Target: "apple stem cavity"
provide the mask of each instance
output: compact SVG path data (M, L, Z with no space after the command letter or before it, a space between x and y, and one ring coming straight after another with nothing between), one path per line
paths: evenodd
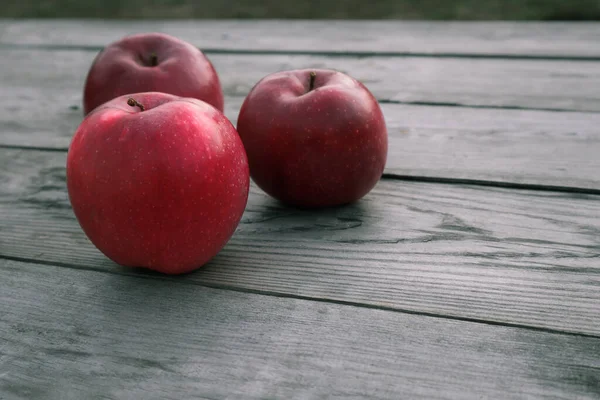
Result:
M127 104L132 107L139 107L141 111L144 111L145 109L143 105L133 98L129 98L127 101Z
M158 58L156 54L156 53L152 52L150 58L150 66L152 66L153 67L158 65Z
M309 87L309 91L311 91L315 88L314 87L316 76L316 72L312 71L311 73L310 71L310 78Z

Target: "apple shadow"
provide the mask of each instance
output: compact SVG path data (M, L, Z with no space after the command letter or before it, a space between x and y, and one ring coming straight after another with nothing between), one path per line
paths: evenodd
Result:
M323 245L338 248L342 252L345 246L349 246L379 234L378 226L385 218L384 211L373 205L378 203L365 199L344 205L320 208L306 208L290 206L266 195L258 195L250 201L240 223L232 237L219 253L218 253L204 265L193 271L176 275L170 275L142 268L120 266L107 260L112 265L106 267L123 276L198 285L213 288L239 288L244 289L247 276L251 274L258 257L264 260L260 268L271 265L274 270L287 267L279 262L290 251L290 258L300 247L306 249L315 248L315 252Z
M342 205L323 207L300 207L287 204L270 197L265 197L261 204L249 206L240 225L241 229L235 233L245 232L247 227L252 227L255 233L259 231L261 225L269 232L277 231L282 232L310 232L314 233L341 230L359 226L371 218L373 209L369 205L369 201L363 199ZM348 225L348 222L356 223Z
M253 276L255 270L261 270L263 275L267 270L276 275L279 271L298 268L300 264L325 251L335 250L343 253L347 247L371 240L378 240L382 232L381 225L385 219L384 210L377 206L377 202L364 199L341 206L322 208L304 208L290 206L266 195L256 196L248 206L240 224L234 235L221 251L204 266L193 273L193 279L201 283L214 287L216 282L225 287L243 288L247 286L256 287Z

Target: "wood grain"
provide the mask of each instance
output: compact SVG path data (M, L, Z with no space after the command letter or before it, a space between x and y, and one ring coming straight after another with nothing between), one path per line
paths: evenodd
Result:
M393 312L205 288L175 280L146 279L45 266L34 266L0 259L0 339L3 344L0 355L0 398L37 400L142 398L146 399L297 398L391 399L399 397L433 399L525 398L595 399L600 393L598 350L600 338L586 338L409 315Z
M247 51L313 52L374 54L466 55L493 56L600 58L600 24L594 23L462 22L370 21L285 21L270 20L254 21L147 21L5 20L0 22L0 42L41 45L103 46L127 34L156 31L172 34L205 49L225 49Z
M491 109L477 109L461 107L437 107L391 104L382 104L390 136L389 154L386 172L394 174L455 179L471 179L524 184L563 186L569 188L600 189L599 171L600 159L596 155L600 146L600 114L573 112L556 113L543 111ZM86 71L94 56L93 52L32 52L20 50L0 50L0 54L5 54L5 73L0 75L0 145L41 147L66 149L72 135L82 118L81 93ZM236 68L245 69L228 56L221 56L219 61L232 68L221 75L226 85L235 92L241 79ZM239 96L227 96L225 114L235 123L243 97ZM41 60L33 62L32 57Z
M284 295L365 304L371 306L494 323L522 325L553 330L594 335L600 335L600 261L600 197L580 194L520 191L453 185L423 184L385 180L380 182L374 191L355 205L324 211L304 211L283 207L253 186L245 214L234 236L222 252L203 269L183 279L203 285L240 288ZM0 256L122 273L135 271L120 267L109 261L91 245L74 219L65 188L65 153L0 149Z
M305 55L254 55L214 54L210 56L219 74L224 92L228 96L245 96L261 78L275 71L303 68L330 68L345 72L365 83L378 99L388 101L424 104L520 108L598 112L600 108L600 62L463 59L400 58L388 57L349 58ZM97 51L72 50L66 51L1 48L0 55L3 59L2 72L2 85L7 95L20 96L27 93L12 92L13 87L17 90L26 85L51 91L59 87L71 87L81 92L86 74Z

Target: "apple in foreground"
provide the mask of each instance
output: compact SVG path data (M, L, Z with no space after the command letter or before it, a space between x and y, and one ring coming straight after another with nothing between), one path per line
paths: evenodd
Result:
M368 193L380 179L386 162L388 141L387 131L383 114L376 99L362 83L343 73L331 70L305 69L279 72L267 76L256 84L243 102L238 118L237 129L246 149L249 162L251 178L265 192L285 203L301 207L322 207L342 205L356 201Z
M233 125L221 112L204 102L163 93L152 92L121 96L106 103L86 116L74 134L67 156L67 184L69 197L74 213L84 232L95 246L109 258L122 266L143 267L169 274L185 273L199 268L219 252L231 237L239 223L247 202L249 187L249 173L247 159L242 143Z
M110 44L97 55L92 64L86 78L83 97L84 113L87 114L100 105L116 97L130 93L157 91L168 93L183 97L197 98L206 102L223 112L224 104L223 95L218 75L210 61L200 50L189 43L172 36L160 33L142 33L128 36Z

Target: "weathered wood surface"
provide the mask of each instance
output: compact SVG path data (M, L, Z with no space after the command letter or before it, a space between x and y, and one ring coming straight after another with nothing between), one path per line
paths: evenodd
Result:
M80 21L0 20L0 43L44 45L103 46L127 34L143 32L160 31L174 35L206 49L270 52L275 51L338 54L369 54L460 56L543 57L600 58L600 25L592 23L461 22L369 21L185 21Z
M0 21L0 399L165 398L297 398L537 398L594 399L600 396L600 197L566 192L569 188L599 191L600 149L600 24L331 22L281 21L212 22ZM206 49L221 76L227 97L226 113L234 122L243 97L259 78L276 70L304 67L338 68L364 81L381 101L391 133L387 174L559 186L563 192L512 190L476 186L431 184L385 179L363 200L351 206L323 211L301 211L280 205L253 186L244 218L228 246L204 268L187 276L167 277L117 266L97 251L84 235L74 217L67 198L64 166L68 142L81 117L82 82L97 49L128 32L164 30Z
M596 156L600 147L600 114L573 112L556 113L545 111L490 109L477 109L465 107L435 107L393 104L382 104L390 135L389 155L386 172L391 174L458 179L471 179L498 182L556 186L600 190L600 158ZM0 145L41 147L67 149L71 137L82 118L81 103L82 89L86 73L95 53L80 51L31 51L2 49L0 55L4 55L0 78ZM245 94L252 82L243 82L243 75L249 67L232 56L216 56L224 85L234 91L243 86L238 93ZM243 97L230 95L226 100L226 115L235 123Z
M150 279L12 262L0 259L0 398L7 400L119 399L130 398L157 399L273 398L416 399L545 398L568 399L596 399L600 393L600 383L598 379L600 339L548 333L516 328L493 326L342 305L205 288L170 279Z
M531 60L447 59L408 57L404 58L386 57L334 57L307 55L260 55L212 54L210 58L219 74L226 96L245 96L259 79L272 72L298 68L331 68L343 71L364 82L379 100L407 103L538 109L600 112L600 62L547 61ZM0 47L2 60L3 85L18 87L24 83L32 84L31 80L44 80L43 87L48 91L65 85L74 86L81 92L85 76L97 51L13 49Z
M365 304L378 307L495 323L512 324L600 336L600 202L597 196L562 193L521 191L452 185L426 184L386 180L380 182L374 191L356 205L323 211L302 211L282 206L254 187L243 219L230 243L208 266L184 279L203 285L244 289L284 295ZM0 149L0 256L122 273L135 273L109 261L86 239L72 213L65 188L65 153Z

